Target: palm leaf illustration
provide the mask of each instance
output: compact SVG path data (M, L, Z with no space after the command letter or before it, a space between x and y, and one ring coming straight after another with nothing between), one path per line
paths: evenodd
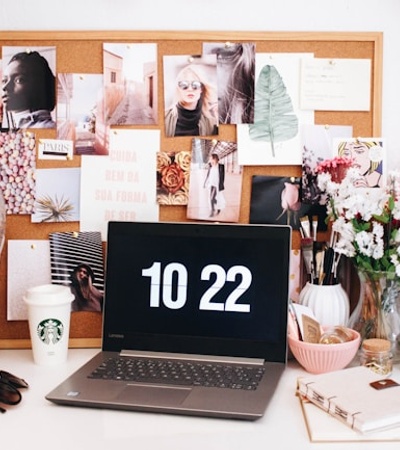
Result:
M251 140L270 142L273 156L275 156L275 152L274 143L288 140L296 136L298 132L298 119L294 112L291 99L287 92L286 87L278 71L274 66L267 65L262 68L256 86L255 99L254 124L249 124L249 132Z
M48 195L40 198L36 200L37 206L37 213L43 216L41 222L61 222L68 221L72 214L74 207L68 199L64 199L63 195L59 200L56 194L54 199Z

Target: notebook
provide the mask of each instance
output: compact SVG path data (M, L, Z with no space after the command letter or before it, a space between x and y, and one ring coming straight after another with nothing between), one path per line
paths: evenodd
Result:
M286 365L287 355L287 328L289 265L292 232L290 226L204 223L189 222L177 223L110 222L108 226L104 307L103 313L102 348L97 355L47 395L47 400L59 404L138 411L145 411L254 420L263 416ZM118 371L121 364L129 366L129 373L112 380L108 379L108 363L111 358ZM184 364L184 380L175 372L164 371L165 366ZM163 368L148 377L148 364ZM146 373L144 379L133 374L131 364L136 364L135 372ZM185 373L187 365L195 368L195 375ZM201 378L211 373L211 380Z
M319 408L358 432L365 434L379 432L400 426L400 373L395 369L390 376L377 373L366 366L356 366L332 372L298 378L298 393L307 399Z

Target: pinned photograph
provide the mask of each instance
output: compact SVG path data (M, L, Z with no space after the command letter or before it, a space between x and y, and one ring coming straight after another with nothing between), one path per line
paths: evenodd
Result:
M186 55L182 56L168 55L163 57L164 67L164 73L165 133L166 137L183 136L209 136L218 134L218 109L217 86L217 72L216 55Z
M292 226L294 230L299 230L301 225L301 217L315 217L317 220L317 229L320 231L326 230L326 207L323 205L310 205L301 202L301 179L297 177L271 176L254 175L252 178L250 208L250 223L259 224L259 223L272 224L288 225Z
M301 190L302 202L312 204L325 204L326 198L323 194L318 186L318 175L316 169L319 164L324 161L333 157L333 143L336 138L352 138L352 126L340 126L305 124L300 127L302 155L302 188Z
M351 159L352 161L352 167L358 169L360 176L355 182L355 187L368 188L383 188L386 184L386 148L384 138L369 138L336 139L334 142L334 154Z
M237 146L234 142L195 138L192 142L192 160L191 164L189 198L187 213L187 217L191 219L227 222L239 222L239 217L243 169L237 162Z
M59 140L72 141L74 145L74 153L78 155L87 154L107 154L104 136L102 139L103 132L99 132L104 128L103 105L103 76L99 74L89 74L59 73L57 79L57 90L58 94L57 103L57 137Z
M157 65L157 44L149 43L103 43L103 68L104 84L105 124L110 125L152 125L157 124L158 110L158 95L157 88L158 84Z
M301 165L300 128L301 124L314 123L314 112L301 110L299 106L299 90L300 60L313 56L308 53L275 54L271 53L256 53L256 62L254 117L254 124L237 124L237 137L239 156L239 163L243 165Z
M224 124L253 123L254 119L254 99L255 77L255 43L203 43L203 54L214 54L217 56L218 106L219 124Z
M56 80L55 75L56 47L14 47L2 46L2 87L3 93L2 100L4 109L2 127L10 129L43 128L56 128L55 116L56 98Z
M161 205L187 205L188 201L190 170L191 156L191 152L187 151L181 151L177 152L157 152L157 203Z
M54 232L49 234L50 247L51 269L51 279L53 284L60 284L70 286L71 291L74 295L74 299L71 305L72 311L102 311L104 292L104 267L101 236L100 232Z
M36 160L36 153L35 151L36 141L34 133L24 130L19 130L14 132L4 131L0 132L0 151L1 155L0 176L0 187L4 200L6 214L32 214L34 209L34 201L36 193L36 182L35 178ZM17 158L15 155L15 148L19 148Z
M56 168L52 169L38 169L36 172L36 194L34 212L31 217L32 223L49 222L66 222L79 221L80 215L80 168Z

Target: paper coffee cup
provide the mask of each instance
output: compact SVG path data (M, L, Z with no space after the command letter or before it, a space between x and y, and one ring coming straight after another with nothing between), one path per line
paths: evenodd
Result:
M60 285L47 284L33 287L27 290L23 298L27 305L28 309L28 318L32 349L34 362L39 365L55 365L67 361L71 308L71 303L74 298L69 287Z

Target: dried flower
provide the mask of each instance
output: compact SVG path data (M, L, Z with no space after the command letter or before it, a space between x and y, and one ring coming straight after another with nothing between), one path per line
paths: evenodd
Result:
M71 219L74 207L68 198L65 200L63 196L59 199L57 195L53 198L49 195L36 199L37 214L41 217L41 222L65 222Z

